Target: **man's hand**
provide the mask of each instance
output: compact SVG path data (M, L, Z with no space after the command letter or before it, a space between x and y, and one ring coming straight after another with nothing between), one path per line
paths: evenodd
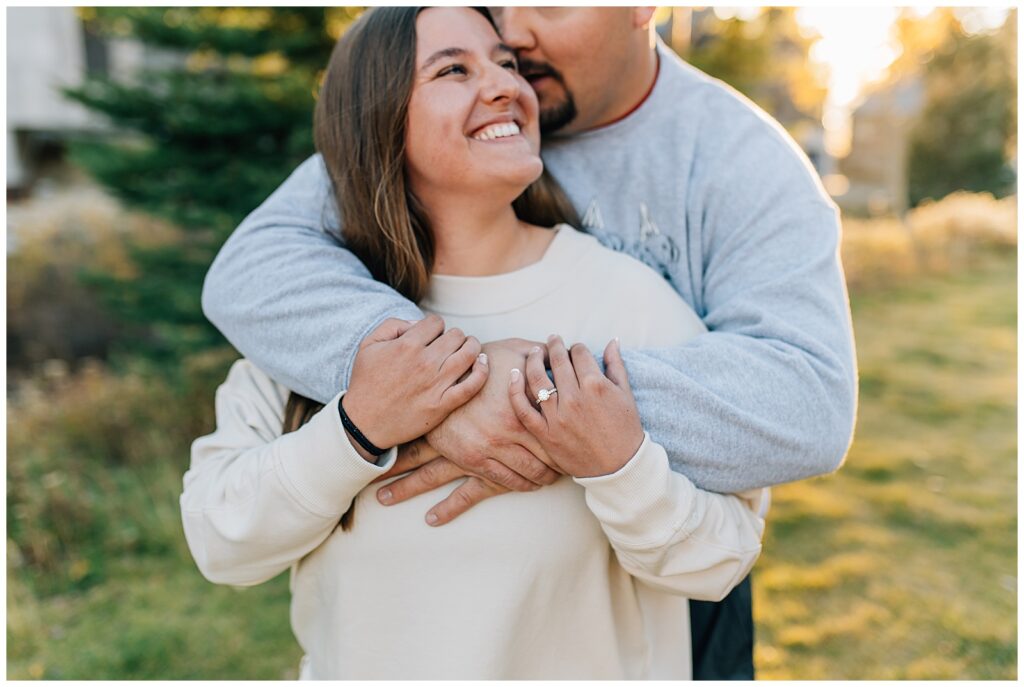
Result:
M497 494L508 493L509 489L469 474L436 452L425 439L425 437L400 447L398 458L393 468L373 482L381 481L398 474L409 472L406 476L396 480L378 490L377 497L383 505L391 505L430 491L459 478L469 478L444 499L432 507L424 517L428 525L437 526L445 524L483 500Z
M485 386L474 398L451 413L441 424L426 435L426 442L415 442L400 450L399 464L406 458L403 468L397 463L391 475L416 467L416 472L378 491L378 499L386 505L400 502L464 476L471 477L445 500L433 508L428 515L429 524L444 524L489 496L509 490L529 491L554 482L559 474L537 440L519 421L509 399L506 378L512 367L524 368L526 355L537 343L519 339L509 339L483 345L492 371ZM430 522L429 515L438 516L434 522Z
M494 373L490 374L488 382L470 401L452 411L444 421L425 435L432 448L468 473L478 476L511 490L526 491L554 482L558 475L541 444L520 422L508 396L507 383L503 379L516 365L525 365L526 356L536 344L520 339L490 342L483 347Z

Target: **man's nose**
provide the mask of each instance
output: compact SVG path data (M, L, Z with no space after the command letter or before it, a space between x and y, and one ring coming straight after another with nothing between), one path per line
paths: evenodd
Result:
M518 51L528 51L536 47L536 41L530 23L531 7L504 7L498 15L497 22L499 26L503 42Z

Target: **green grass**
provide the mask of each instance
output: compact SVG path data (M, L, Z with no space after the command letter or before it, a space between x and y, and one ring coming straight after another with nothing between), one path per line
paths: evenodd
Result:
M971 272L920 280L904 288L855 297L852 302L861 378L857 432L846 463L837 474L775 489L764 551L754 575L758 677L773 679L1015 679L1017 655L1016 596L1016 267L1014 256L993 257Z
M846 464L837 474L775 489L763 557L754 573L758 671L761 679L1016 678L1016 269L1013 255L1003 255L960 275L922 279L900 289L873 290L852 301L862 382L857 435ZM60 429L78 427L79 439L55 437L44 421L54 413L44 402L17 441L8 445L8 679L276 679L295 676L300 653L289 627L287 574L257 588L239 590L207 584L192 565L180 534L176 498L191 436L208 430L213 389L198 383L185 404L166 396L151 416L142 405L159 389L110 388L107 378L98 378L77 391L64 393ZM126 444L112 460L104 445L87 443L98 417L105 435ZM140 415L107 417L96 410L122 406L127 398ZM192 402L197 416L172 414ZM208 377L218 381L223 373L217 362ZM145 425L146 436L128 435Z
M18 679L295 679L301 651L291 634L288 615L288 578L287 573L260 587L240 589L212 585L203 579L190 561L181 558L138 557L111 565L104 582L79 592L36 599L26 584L8 576L8 679Z

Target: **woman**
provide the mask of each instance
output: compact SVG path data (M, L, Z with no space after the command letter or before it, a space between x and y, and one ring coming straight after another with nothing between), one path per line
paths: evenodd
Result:
M642 430L616 340L605 347L603 375L589 350L618 335L626 346L673 346L704 331L699 319L655 272L564 224L545 229L564 207L551 181L541 179L537 103L485 11L463 8L379 8L368 11L342 38L331 61L317 111L317 143L335 187L347 244L379 278L420 303L429 316L417 323L389 320L367 335L356 358L349 388L321 409L294 397L245 360L237 362L217 394L217 431L196 441L181 503L188 545L205 577L224 584L258 584L292 567L292 626L304 651L302 678L684 678L690 676L688 597L720 598L749 571L760 550L759 494L744 498L702 492L670 469L665 452ZM536 436L562 477L548 487L487 500L447 526L432 528L419 516L455 485L385 508L366 487L394 466L398 445L424 435L475 393L508 392L523 424ZM553 383L544 370L544 351L536 347L510 379L490 378L477 341L519 336L542 340L556 328L582 344L567 350L559 336L547 340ZM354 516L347 529L336 525L344 512Z

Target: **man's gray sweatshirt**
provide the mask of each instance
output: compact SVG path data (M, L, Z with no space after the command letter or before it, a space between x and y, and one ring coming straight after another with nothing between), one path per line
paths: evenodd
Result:
M851 441L856 408L856 367L850 314L840 259L838 213L804 155L775 121L733 90L688 65L659 42L660 70L654 89L638 109L620 121L593 131L545 140L544 163L567 192L583 220L583 228L611 248L631 254L659 271L704 321L710 331L677 348L623 351L645 430L667 450L674 469L709 491L733 492L791 481L832 471L840 465ZM286 387L323 402L347 386L354 356L362 339L386 317L420 319L419 308L373 277L344 246L326 171L318 155L302 164L228 239L210 269L203 288L203 311L239 351Z

